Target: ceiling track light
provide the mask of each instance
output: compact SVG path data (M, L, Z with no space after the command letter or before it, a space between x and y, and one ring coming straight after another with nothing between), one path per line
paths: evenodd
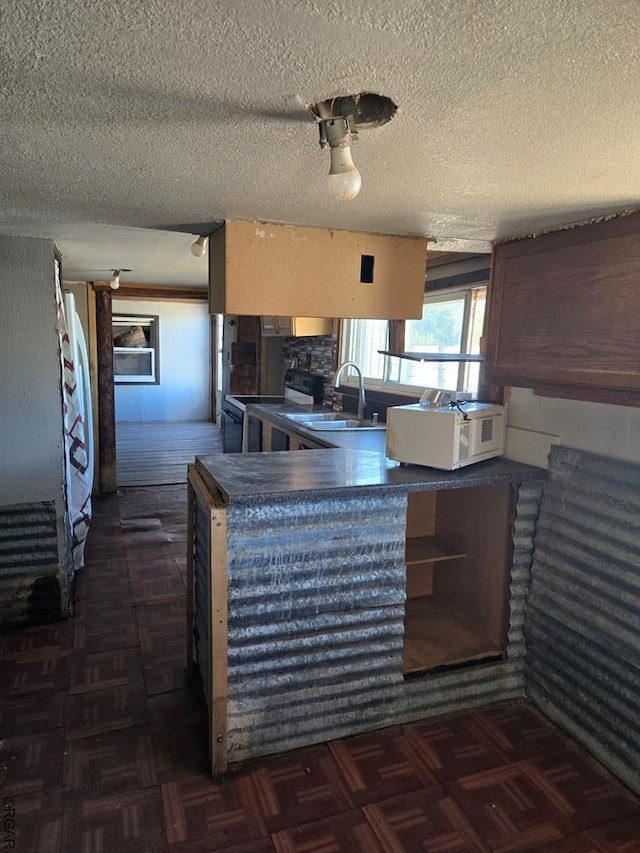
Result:
M351 150L352 134L348 118L341 116L319 120L320 148L330 147L330 168L327 185L329 194L336 199L345 200L353 200L358 194L361 187L361 176L352 159Z
M194 256L199 258L204 257L207 250L209 237L205 235L201 235L192 243L191 248L191 252Z

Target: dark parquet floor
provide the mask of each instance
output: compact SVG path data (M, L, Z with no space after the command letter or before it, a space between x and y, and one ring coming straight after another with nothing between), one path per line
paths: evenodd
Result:
M87 567L79 577L75 618L53 625L0 632L0 784L5 817L15 800L15 827L0 824L0 843L21 853L274 853L368 853L498 851L535 851L589 853L640 851L640 800L525 701L499 704L307 748L256 762L223 782L210 779L206 765L207 724L201 697L184 680L186 487L125 488L116 496L97 501L87 554ZM5 840L16 832L12 848Z

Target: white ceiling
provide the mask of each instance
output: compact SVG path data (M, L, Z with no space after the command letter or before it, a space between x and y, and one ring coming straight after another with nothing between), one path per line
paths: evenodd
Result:
M638 0L285 0L210 2L192 0L55 0L5 0L0 9L0 233L53 237L62 253L65 278L105 278L110 267L132 268L122 281L205 284L206 260L194 259L188 251L193 235L226 218L265 220L351 229L428 235L437 238L436 250L488 251L491 239L634 207L640 203L640 8ZM360 195L352 202L335 201L326 194L327 152L319 150L316 127L304 107L310 103L362 90L388 95L400 106L397 117L383 128L361 131L353 152L364 181Z

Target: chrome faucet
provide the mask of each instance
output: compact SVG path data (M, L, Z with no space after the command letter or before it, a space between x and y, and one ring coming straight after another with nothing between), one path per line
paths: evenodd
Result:
M332 385L334 388L338 388L339 379L343 371L347 368L351 367L358 373L359 387L358 405L357 414L357 418L361 421L365 419L366 405L364 381L363 373L356 363L351 361L346 361L339 366L333 378Z

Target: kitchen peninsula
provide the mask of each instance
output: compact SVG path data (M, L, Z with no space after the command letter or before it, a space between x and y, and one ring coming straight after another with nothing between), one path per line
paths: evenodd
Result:
M305 453L292 451L199 457L189 471L189 515L190 521L188 662L200 674L209 711L211 770L215 776L254 757L474 705L523 695L524 684L523 618L534 528L544 471L498 458L455 472L397 465L387 458L379 451L336 446ZM363 431L348 442L384 442L384 431ZM323 433L324 444L341 440ZM279 414L271 413L271 425L278 423Z

